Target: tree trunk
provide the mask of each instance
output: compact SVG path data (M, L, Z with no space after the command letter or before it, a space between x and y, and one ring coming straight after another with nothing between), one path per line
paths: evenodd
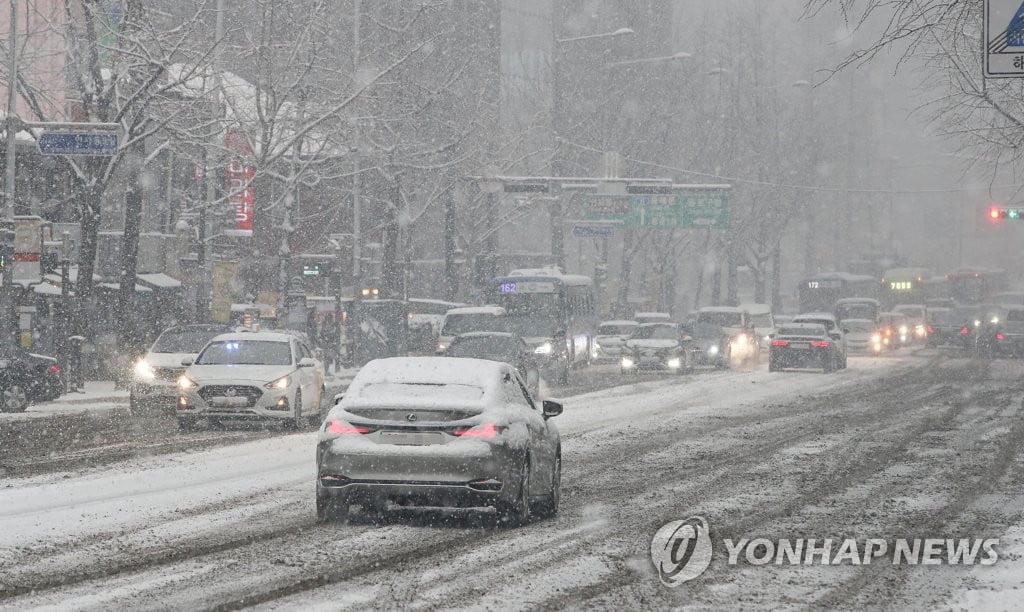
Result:
M727 248L727 263L728 267L727 274L727 304L730 306L737 306L739 301L738 296L738 256L733 245L731 243Z
M91 297L93 290L93 280L97 251L97 240L100 223L100 203L104 187L94 184L83 188L82 193L83 200L81 226L81 243L79 252L78 275L75 284L76 296L82 300Z
M772 277L771 281L772 293L771 302L773 312L781 313L783 308L782 300L781 281L782 274L781 269L782 260L781 255L781 245L776 244L772 254Z
M445 201L444 212L444 246L445 299L450 302L456 299L459 289L459 281L455 264L456 246L455 236L456 228L456 219L454 193Z
M753 271L754 275L755 291L754 302L760 304L766 303L766 270L767 260L763 260L759 258Z
M136 272L140 233L143 199L142 179L141 174L143 159L145 155L145 143L141 139L132 145L132 149L129 153L127 178L128 184L125 196L124 229L121 251L121 266L120 281L115 316L121 349L132 347L142 339L136 337L136 326L133 319L135 296Z

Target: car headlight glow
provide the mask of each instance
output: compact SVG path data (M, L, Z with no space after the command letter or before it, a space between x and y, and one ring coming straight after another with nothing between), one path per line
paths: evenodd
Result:
M908 329L906 325L901 325L898 330L900 335L904 336L908 333Z
M440 342L437 346L437 351L440 352L444 352L447 350L448 346L445 342Z
M871 335L871 340L873 343L877 343L881 342L882 338L880 334L876 333L875 333Z
M621 361L621 364L623 368L632 368L635 364L636 363L632 359L628 357L624 357Z
M290 375L287 375L268 383L264 386L269 389L275 389L280 390L287 389L291 382Z
M183 374L178 380L177 384L180 390L190 390L195 388L199 385L187 375Z
M745 347L748 341L746 334L741 334L736 336L734 340L735 344L739 347Z
M999 317L997 316L993 316L991 320L991 323L994 324L998 324L999 322Z
M709 347L708 352L711 355L715 355L719 352L719 348L717 345L713 345Z
M976 319L974 322L974 327L978 327L981 325L981 321Z
M553 346L551 342L545 342L534 349L535 354L547 355L553 353Z
M144 359L140 359L135 365L134 370L136 377L147 380L151 380L155 378L155 371L151 365Z
M681 360L677 357L667 360L667 366L672 369L677 369L681 367Z

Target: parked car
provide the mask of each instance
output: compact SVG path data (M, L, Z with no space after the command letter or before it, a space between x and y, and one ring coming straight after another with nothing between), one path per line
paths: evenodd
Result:
M821 368L826 374L837 370L845 356L840 350L839 344L822 323L805 323L793 322L779 329L772 339L769 351L769 372L775 372L787 368Z
M218 422L232 420L264 420L281 422L298 429L306 421L319 423L321 402L325 390L323 368L306 343L297 335L280 332L245 332L218 335L207 344L194 360L187 358L181 362L188 367L178 380L179 398L176 411L180 429L187 431L193 429L200 419Z
M0 343L0 412L24 412L31 404L54 400L64 393L63 371L57 359L44 355L32 353L12 343Z
M454 337L463 333L482 331L489 331L502 332L507 331L506 312L504 308L496 306L479 306L477 307L464 307L449 309L445 315L440 331L436 351L437 355L443 355Z
M129 407L132 415L141 415L157 411L166 414L174 414L180 393L176 384L185 369L181 362L186 359L194 359L212 338L232 330L227 326L215 324L178 325L165 329L157 338L144 356L135 363L132 380L129 385Z
M539 392L540 373L533 349L520 337L512 333L502 332L472 332L455 336L444 355L450 357L473 358L502 362L512 365L525 383L532 396L536 398Z
M637 326L623 347L621 361L621 373L626 374L635 374L642 370L658 370L679 373L691 370L693 365L692 339L682 333L678 325L671 323L648 323Z
M345 520L353 503L379 511L390 503L496 508L501 522L514 525L526 523L532 516L549 517L558 511L561 479L561 452L559 432L550 419L562 413L562 405L549 400L537 406L518 373L508 364L485 360L445 357L406 357L371 361L362 368L321 426L316 452L316 508L318 521Z
M616 363L620 361L625 343L639 324L635 321L629 320L612 320L603 322L598 327L595 338L596 343L594 360L596 363L609 362Z
M799 323L816 324L823 326L825 329L831 342L832 351L837 355L837 367L843 369L847 367L847 348L845 335L845 331L839 324L835 317L832 313L806 313L795 316L789 326Z
M454 308L464 307L465 304L432 299L410 298L408 302L408 319L409 339L408 343L411 351L427 355L434 352L445 316L448 311Z

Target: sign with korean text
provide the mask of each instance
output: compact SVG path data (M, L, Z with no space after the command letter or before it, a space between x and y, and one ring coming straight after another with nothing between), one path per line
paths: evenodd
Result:
M255 189L252 182L255 176L255 167L244 165L238 161L234 161L228 166L227 173L228 204L234 212L234 227L225 231L225 235L236 236L251 236L253 231L255 199Z
M210 305L211 312L210 317L213 321L225 324L231 322L231 308L234 296L234 289L238 266L238 261L214 261L212 272L212 297Z
M988 78L1015 78L1024 77L1024 0L984 0L984 76Z
M33 215L16 216L14 220L14 241L12 279L14 283L18 283L25 286L41 282L42 223L42 217Z
M596 221L619 221L625 229L645 228L654 229L725 229L729 227L729 214L730 194L718 191L665 194L614 196L586 196L584 200L584 219Z
M72 155L95 156L113 156L117 150L120 136L115 132L51 132L42 133L38 139L38 147L42 155Z

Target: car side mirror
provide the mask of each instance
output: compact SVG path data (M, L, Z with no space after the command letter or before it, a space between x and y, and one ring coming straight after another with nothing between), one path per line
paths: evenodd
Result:
M310 357L304 357L299 360L296 367L302 368L313 367L316 365L316 361Z
M343 393L339 393L334 395L333 404L335 405L339 404L344 398L344 394Z
M833 339L837 340L841 339L842 336L838 333L833 333L831 334L830 334Z
M850 332L849 328L843 328L842 330L843 334L849 334Z
M192 358L183 358L181 361L181 365L187 367L193 365L194 361Z
M563 413L563 407L561 403L551 400L543 400L542 405L544 418L553 418Z
M773 331L772 333L770 333L766 336L770 339L774 339L776 334Z

